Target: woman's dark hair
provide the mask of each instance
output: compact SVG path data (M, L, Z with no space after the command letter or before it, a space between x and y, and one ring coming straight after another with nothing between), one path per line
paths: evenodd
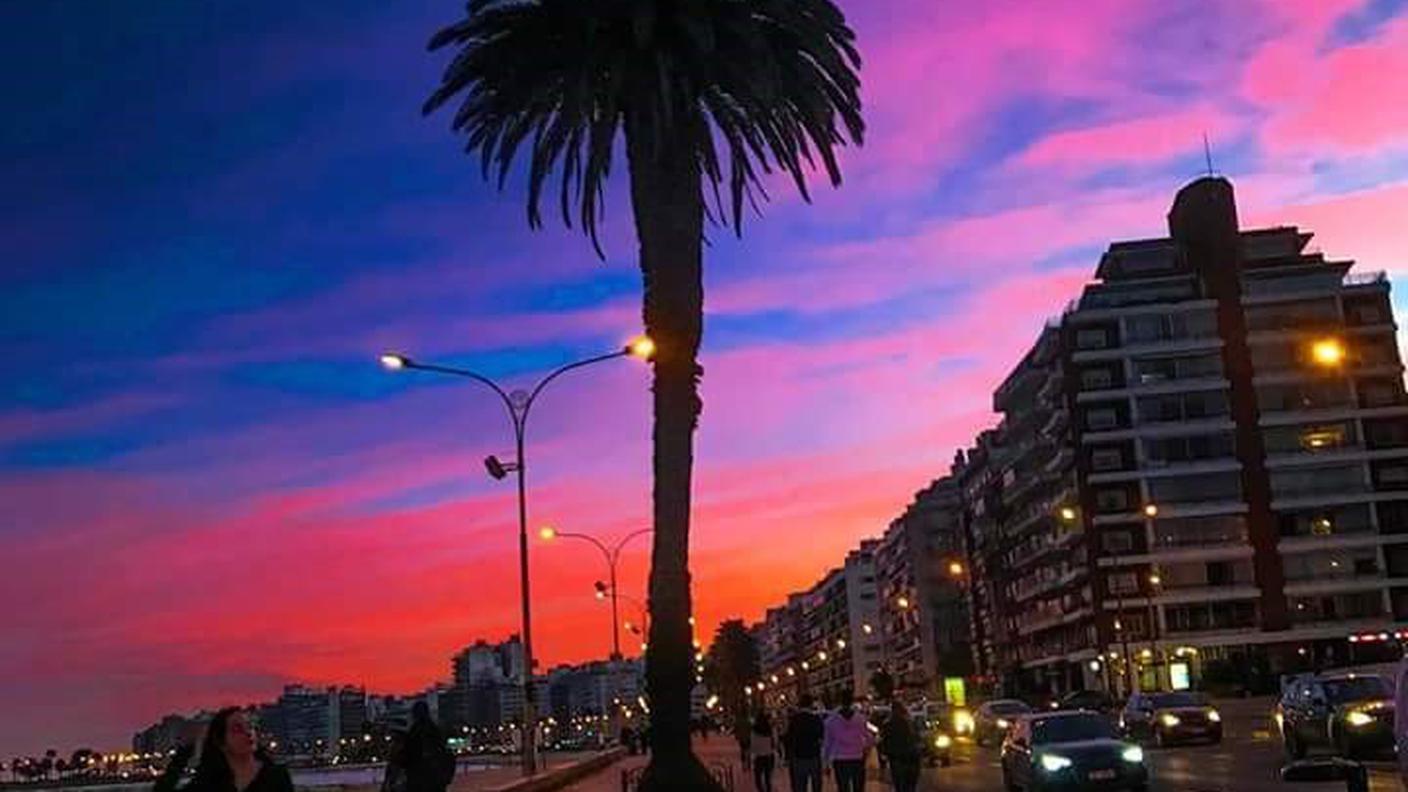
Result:
M771 734L772 728L771 720L765 711L759 711L755 716L752 728L755 733L760 734Z
M224 750L230 718L241 711L238 707L228 707L217 711L207 726L201 748L200 756L193 783L198 789L213 790L221 790L233 787L233 774L226 758Z

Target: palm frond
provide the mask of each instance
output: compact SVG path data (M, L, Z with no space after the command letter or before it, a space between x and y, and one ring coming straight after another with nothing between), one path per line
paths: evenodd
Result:
M767 198L763 180L778 170L787 174L801 195L809 200L808 175L820 169L833 185L841 182L837 148L863 142L858 53L854 35L833 0L470 0L463 17L434 34L429 49L453 48L454 54L423 109L426 114L458 101L450 128L464 138L466 151L479 154L482 175L503 187L521 148L527 148L528 220L534 228L542 223L539 207L546 183L557 177L559 209L565 224L579 223L600 255L599 224L603 218L603 198L617 133L643 135L643 150L657 157L688 146L714 201L709 216L741 233L744 208ZM644 121L632 129L626 123L627 114Z

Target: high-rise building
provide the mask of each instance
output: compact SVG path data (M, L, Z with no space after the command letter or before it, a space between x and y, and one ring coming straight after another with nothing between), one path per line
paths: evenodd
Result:
M801 638L798 646L800 689L809 692L821 701L835 703L847 690L860 699L869 693L871 676L881 668L881 646L879 636L873 628L879 619L874 562L877 540L866 540L848 554L842 566L832 570L801 598Z
M944 677L968 677L973 669L969 639L969 611L966 599L967 565L961 525L961 501L953 481L946 476L918 493L904 513L893 521L875 548L874 560L879 618L875 624L861 627L865 637L882 643L881 658L900 690L940 698Z
M1231 183L1210 176L1180 190L1169 216L1170 237L1112 244L1101 259L1094 282L1040 338L994 395L1003 420L957 460L952 473L962 495L972 578L974 657L980 671L1024 692L1059 692L1079 687L1179 686L1216 663L1227 669L1264 665L1270 672L1374 658L1377 638L1408 617L1408 405L1385 276L1351 274L1351 264L1309 251L1310 233L1294 227L1240 230Z

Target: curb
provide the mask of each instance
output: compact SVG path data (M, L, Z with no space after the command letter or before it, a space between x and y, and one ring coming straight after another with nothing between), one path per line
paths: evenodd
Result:
M625 756L625 748L616 748L593 757L549 770L533 777L521 779L505 784L486 788L483 792L552 792L594 774L611 766Z

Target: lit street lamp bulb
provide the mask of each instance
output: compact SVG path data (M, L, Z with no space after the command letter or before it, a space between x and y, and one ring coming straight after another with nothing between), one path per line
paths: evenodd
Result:
M1157 586L1161 584L1161 576L1156 573L1149 576L1149 582L1153 585Z
M1073 507L1068 506L1060 508L1059 515L1062 520L1067 522L1071 522L1075 520L1077 516L1076 510Z
M1151 503L1145 505L1143 508L1143 512L1146 517L1152 518L1157 516L1159 512L1158 505Z
M627 349L630 355L643 360L651 360L654 356L657 350L655 342L648 336L643 335L634 339L627 345Z
M385 369L392 370L400 370L406 367L408 361L404 356L394 353L385 353L379 356L380 362Z
M902 610L910 608L910 602L907 597L901 596L896 601L897 606Z
M949 575L956 577L961 576L964 572L964 568L961 562L955 561L951 561L948 567Z
M549 526L545 526L540 529L539 534L540 538L546 541L550 541L556 538L557 534L555 528Z

